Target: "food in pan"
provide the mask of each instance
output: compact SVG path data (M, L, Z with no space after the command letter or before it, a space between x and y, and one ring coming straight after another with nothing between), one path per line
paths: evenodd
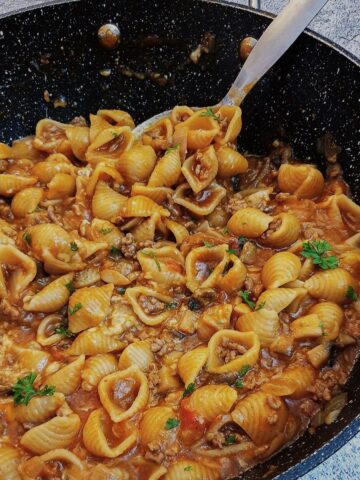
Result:
M206 108L195 111L185 106L176 106L168 117L151 126L140 139L134 138L132 117L121 110L101 110L90 116L90 126L80 117L66 125L46 118L37 123L35 136L15 141L12 146L0 144L0 214L1 418L0 479L193 479L228 479L273 455L308 429L314 432L320 424L333 422L347 401L343 388L355 359L359 337L360 209L350 198L338 165L331 166L325 177L315 166L294 161L290 148L275 140L271 154L261 158L239 152L235 144L242 127L241 110L237 107Z

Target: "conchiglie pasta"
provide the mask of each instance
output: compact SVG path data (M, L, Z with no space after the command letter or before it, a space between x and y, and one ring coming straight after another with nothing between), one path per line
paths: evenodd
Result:
M135 313L145 325L154 326L158 325L168 319L171 313L166 307L167 304L171 303L172 297L168 296L146 287L133 287L126 290L125 296L130 303ZM152 299L157 300L157 308L148 311L146 303Z
M50 418L55 415L56 411L64 404L65 398L62 393L55 392L53 396L43 396L33 397L27 406L23 404L15 406L14 410L14 414L17 421L24 424L25 423L37 424L45 422Z
M315 381L315 370L309 365L301 365L297 366L291 366L287 368L280 374L273 376L262 388L263 391L272 395L279 396L285 396L296 399L297 398L301 398L307 395L308 389Z
M164 208L159 205L149 198L141 195L137 195L127 199L123 206L121 210L120 215L125 218L134 217L148 217L156 213L166 217L170 216L170 212Z
M181 123L188 119L194 112L190 107L186 106L175 106L172 110L170 115L170 119L173 124L174 125L178 125L176 124Z
M232 304L224 304L222 305L217 305L211 306L205 309L202 313L197 323L197 332L201 340L207 340L216 332L220 330L227 329L230 327L230 319L232 311Z
M304 284L304 288L306 288L311 296L315 298L323 299L328 301L343 304L347 299L346 295L349 287L356 289L357 285L355 280L349 272L341 268L334 268L336 269L327 270L319 272L310 277Z
M115 183L121 185L124 181L124 180L120 173L112 166L107 165L105 162L99 162L95 167L92 173L86 186L86 194L90 197L93 195L97 184L101 179L105 182L111 179Z
M137 366L133 365L126 369L108 375L99 381L98 390L100 400L103 406L108 413L113 422L121 422L132 416L143 409L147 403L149 394L148 380L144 374Z
M324 185L324 179L320 171L311 165L281 164L278 175L278 181L281 191L290 193L295 195L299 198L315 198L322 192Z
M275 216L274 216L268 230L264 232L260 238L261 243L268 246L276 248L283 248L292 245L299 237L301 228L300 223L296 216L290 213L285 212Z
M108 332L104 327L98 327L96 328L92 328L80 333L75 339L67 351L67 354L72 355L93 355L122 350L127 346L111 332Z
M173 194L173 190L171 188L163 187L151 187L147 185L139 183L132 184L131 196L143 196L147 197L155 202L160 204Z
M257 301L256 306L259 308L261 305L267 309L275 311L276 313L280 313L283 310L296 304L297 300L304 298L307 292L306 288L272 288L262 292Z
M46 197L51 200L54 199L61 199L70 197L75 194L76 186L75 178L71 175L63 173L57 173L47 185Z
M229 178L245 172L248 168L248 162L246 158L238 152L232 148L226 146L222 146L215 150L217 155L218 161L218 174L220 178Z
M118 363L114 355L107 353L103 354L99 354L92 356L85 361L84 367L81 372L81 376L82 380L81 388L86 391L89 391L96 387L102 378L114 372L118 369Z
M276 312L263 307L262 309L242 315L237 319L236 326L237 330L244 332L249 332L251 331L258 335L261 346L268 346L272 343L279 333L280 324L278 316Z
M258 336L253 332L241 332L225 329L217 332L212 336L208 344L209 353L207 365L207 370L211 373L222 373L238 371L243 365L254 365L258 359L260 348L260 342ZM227 352L235 352L235 357L232 355L227 356Z
M167 287L173 285L180 285L184 284L186 280L184 274L184 259L182 254L174 247L166 246L157 249L147 248L138 252L137 257L142 269L145 278L156 282L164 287Z
M237 393L235 389L227 385L206 385L195 390L193 394L190 396L188 405L189 409L196 412L209 422L213 421L218 415L223 415L229 412L237 399Z
M124 178L126 182L132 184L136 182L146 182L149 178L156 164L156 154L153 148L148 145L136 145L129 150L123 153L118 160L116 166L117 168Z
M114 287L111 283L100 287L86 287L78 290L70 297L68 309L69 328L72 332L77 333L88 328L96 326L110 314L110 300Z
M171 146L173 133L174 130L170 120L168 118L164 118L159 120L145 130L142 137L142 141L144 145L149 145L156 150L165 150Z
M119 369L126 369L132 365L136 365L139 369L143 371L147 371L152 364L153 364L155 360L148 341L144 340L142 341L136 341L128 345L123 351L120 356L118 365Z
M20 450L4 445L0 447L0 480L22 480L20 475L18 469L20 462Z
M65 131L68 141L69 141L72 152L76 158L82 161L86 161L86 152L90 142L89 133L90 135L90 129L85 126L73 125L73 126L66 128Z
M16 299L25 289L35 277L37 270L36 264L34 260L20 251L15 247L11 245L0 245L0 263L2 268L0 270L0 298L7 297L9 292ZM4 267L10 267L10 273L5 281L3 270Z
M213 465L209 465L203 462L197 462L193 460L183 458L175 461L175 463L171 464L163 480L186 480L207 480L220 480L219 466L214 464Z
M293 338L298 339L311 338L315 338L323 336L323 326L321 322L319 317L315 314L309 314L296 319L291 323L290 327Z
M210 146L203 150L197 150L197 152L186 159L181 168L183 174L192 189L194 193L198 193L210 184L216 177L218 169L218 162L214 147Z
M33 144L36 149L49 153L61 153L68 156L72 154L70 143L66 134L66 129L71 128L71 125L58 122L47 118L39 121L36 126L36 133Z
M115 126L113 127L102 130L91 143L86 152L86 159L90 164L94 165L99 162L104 161L117 161L122 153L130 149L133 145L134 139L130 128L126 126L121 127Z
M104 120L111 125L122 126L129 126L132 130L135 126L133 119L129 113L121 110L115 109L99 109L96 115Z
M173 196L174 202L184 207L195 215L208 215L214 211L217 206L226 195L226 190L215 182L214 182L196 195L194 195L190 186L186 183L181 184L176 190Z
M336 303L330 302L323 302L317 304L313 306L309 309L309 314L315 314L318 316L321 323L322 324L323 334L326 338L326 341L330 341L334 340L338 337L343 320L344 315L342 310Z
M80 355L77 359L60 369L56 372L46 377L45 382L48 385L54 386L57 392L61 392L65 395L71 395L79 387L81 380L81 373L84 367L85 359L85 355Z
M185 239L189 236L189 231L182 225L168 218L164 220L164 223L175 239L176 244L182 244Z
M0 174L0 195L6 197L13 197L17 193L27 187L34 185L37 181L35 177L29 177L10 174Z
M242 113L240 107L234 106L223 105L216 111L216 115L219 117L220 123L221 128L219 134L215 137L215 141L221 145L224 145L230 142L234 142L236 138L239 134L241 130L242 126Z
M297 279L300 273L301 267L300 259L295 255L289 252L281 252L273 255L264 265L261 274L261 279L264 286L268 289L278 288L285 284L293 281Z
M245 266L239 258L235 254L230 254L227 259L227 263L225 265L221 275L218 276L216 284L218 288L230 294L241 289L246 278L247 270Z
M20 444L29 450L34 453L41 454L48 452L54 449L70 447L74 441L79 430L81 422L79 416L75 414L71 414L67 416L58 416L40 425L34 427L29 430L21 437Z
M223 273L228 260L228 253L227 255L228 246L225 244L209 248L205 247L201 247L195 248L187 255L185 263L186 275L187 280L186 285L191 291L195 291L198 287L206 288L215 286L219 276Z
M207 110L201 109L192 115L182 123L177 126L177 130L182 127L187 129L187 148L191 150L206 148L211 144L215 137L220 131L219 123L212 116L208 114Z
M163 406L158 406L149 409L145 412L143 416L139 425L140 440L143 445L147 445L155 440L159 438L163 435L165 431L165 427L167 420L174 417L175 413L171 407Z
M200 346L187 352L182 355L179 360L177 366L178 373L181 378L186 386L192 383L194 383L197 376L200 372L204 366L207 360L208 356L208 346Z
M229 231L235 235L239 236L243 235L247 238L256 238L263 234L267 230L269 226L272 221L272 217L264 213L258 209L249 207L238 210L230 219L227 226L228 226Z
M173 147L165 152L164 156L158 161L149 179L148 183L148 187L154 188L155 187L170 187L176 184L181 174L181 163L179 149L178 147Z
M102 181L98 181L95 190L92 200L91 207L92 205L92 212L94 216L100 219L109 220L119 215L123 207L126 203L127 197L117 192L110 187L106 182Z
M71 287L71 283L73 279L73 272L58 278L47 285L41 291L29 298L25 298L23 308L28 311L35 312L52 313L57 311L67 304L70 295Z
M34 212L43 198L44 192L42 188L34 187L28 187L30 188L25 188L14 195L11 204L11 209L14 215L19 218L23 218L30 213Z

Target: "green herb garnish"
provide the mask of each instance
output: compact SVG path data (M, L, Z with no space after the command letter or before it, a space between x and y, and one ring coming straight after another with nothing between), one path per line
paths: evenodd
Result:
M82 307L82 304L80 303L76 303L71 309L69 306L69 315L72 315L79 311Z
M243 383L243 379L248 372L251 368L250 365L246 364L241 367L238 373L238 377L234 384L235 387L238 388L243 388L244 384Z
M120 249L114 246L112 246L110 250L110 251L109 255L114 259L116 259L122 256Z
M210 117L214 119L215 120L220 123L220 117L216 115L213 111L211 107L206 107L206 111L200 113L200 117Z
M111 133L113 137L113 138L117 138L119 135L119 133L114 131L112 132Z
M49 396L55 394L55 387L51 386L45 385L42 389L36 390L33 384L37 376L35 372L32 372L22 378L18 378L17 382L12 387L12 395L16 406L22 404L27 405L33 397L38 396Z
M348 286L346 293L346 297L352 301L356 301L358 299L358 295L352 286Z
M252 309L254 309L256 305L256 303L250 299L250 297L251 293L249 291L245 291L241 290L239 293L240 296L247 305Z
M117 287L117 291L120 295L124 295L126 291L127 290L123 287L119 287L118 289Z
M227 235L229 232L229 230L227 226L225 228L224 226L223 233L225 235Z
M55 328L54 332L58 334L62 335L66 337L71 338L75 336L75 334L68 329L65 325L58 326L60 327Z
M301 251L301 255L306 258L312 258L315 265L319 265L320 268L325 269L333 269L338 267L339 263L339 259L335 256L330 256L324 255L333 248L331 246L327 241L310 241L303 243L303 250Z
M232 445L236 443L236 436L234 434L230 434L225 437L225 445L227 446Z
M165 152L165 154L167 154L178 149L179 148L179 144L176 144L175 146L167 148Z
M246 242L247 240L245 236L240 236L238 239L239 247L242 248Z
M184 467L184 471L192 471L193 467L191 465L187 465L189 466Z
M168 310L176 309L178 305L176 302L170 302L172 303L165 304L165 308Z
M74 252L78 250L78 245L77 247L76 241L75 243L74 241L70 243L70 247L71 251L75 251Z
M145 256L150 258L154 260L158 271L161 271L161 268L160 263L155 253L153 252L146 252L142 250L141 253Z
M170 430L179 426L180 422L177 418L170 418L166 421L165 426L165 430Z
M185 397L189 396L194 392L195 388L195 383L191 383L189 384L188 384L183 393L183 397Z
M110 233L113 229L114 228L110 227L108 228L102 228L101 227L100 232L102 235L106 235Z
M229 254L235 254L238 252L234 249L228 249L225 251Z
M325 330L325 326L323 321L322 320L319 324L319 326L322 332L322 335L323 337L328 336L328 335Z
M68 290L71 295L74 291L74 288L73 283L74 282L70 281L64 285Z
M266 302L264 301L265 302L261 302L255 309L256 311L260 310L264 308Z
M31 237L30 233L26 232L28 233L26 233L23 235L23 239L28 246L31 246Z
M216 245L211 242L207 241L203 241L204 247L208 248L212 248Z

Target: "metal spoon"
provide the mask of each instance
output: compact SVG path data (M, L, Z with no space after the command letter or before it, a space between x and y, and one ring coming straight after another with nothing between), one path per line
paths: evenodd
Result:
M221 100L217 106L226 105L240 105L249 92L262 77L290 47L310 22L322 8L326 4L328 0L291 0L289 3L271 23L260 38L250 54L226 96ZM170 115L171 110L168 110L154 116L140 124L133 131L136 137L140 137L144 131L154 123L162 118Z

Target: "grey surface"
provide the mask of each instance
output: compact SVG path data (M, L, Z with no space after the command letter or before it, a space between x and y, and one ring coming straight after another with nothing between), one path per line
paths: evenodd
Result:
M310 28L343 47L360 59L360 0L330 0L322 11L311 24ZM330 458L315 469L303 477L302 480L358 480L360 477L360 433ZM33 7L44 2L44 0L0 0L0 15L6 14L19 9ZM287 3L287 0L261 0L261 9L276 13ZM236 3L247 5L248 0L232 0ZM54 0L54 3L59 3L59 0Z

